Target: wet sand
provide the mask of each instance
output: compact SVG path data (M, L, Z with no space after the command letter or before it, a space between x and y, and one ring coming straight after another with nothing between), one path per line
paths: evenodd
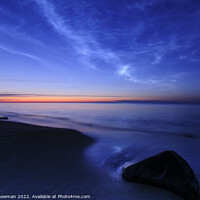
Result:
M38 195L42 194L51 195L55 194L72 195L91 195L91 199L100 199L104 200L111 199L139 199L180 199L179 197L172 193L158 188L137 184L128 183L121 178L117 179L109 176L102 168L96 169L90 165L90 163L84 153L87 147L94 145L96 141L92 138L82 134L76 130L55 128L44 127L8 121L0 121L0 195L16 194L21 194L30 195L34 194Z
M78 180L75 179L82 177L84 180L84 171L88 168L84 161L84 157L83 152L86 147L94 142L93 139L74 130L43 127L24 124L20 123L0 121L0 194L44 194L55 193L58 189ZM79 193L80 185L77 185L76 191Z

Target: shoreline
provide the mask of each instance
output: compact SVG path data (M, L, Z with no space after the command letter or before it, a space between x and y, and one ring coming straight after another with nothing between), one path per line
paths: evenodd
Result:
M144 185L135 183L129 183L120 178L120 179L113 178L110 174L107 173L105 168L100 166L96 167L96 168L90 164L89 159L85 154L86 149L97 142L96 140L75 130L69 129L45 127L17 122L5 121L0 120L0 195L22 195L40 195L44 194L49 195L90 195L92 199L101 199L118 200L125 199L129 200L134 199L143 200L148 199L152 200L158 198L164 200L170 199L175 200L179 200L180 198L174 194L159 188Z
M75 130L70 129L54 128L26 124L17 122L3 121L0 120L0 143L1 141L0 150L1 154L0 159L0 194L37 194L55 191L64 180L71 179L71 176L82 176L87 170L87 163L84 154L85 148L94 143L94 139ZM83 171L78 172L79 166L81 166ZM78 192L78 185L76 189Z

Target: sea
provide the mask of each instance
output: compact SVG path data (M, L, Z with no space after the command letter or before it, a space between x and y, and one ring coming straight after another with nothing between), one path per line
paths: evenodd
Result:
M200 104L171 104L139 103L0 103L0 116L6 116L12 121L45 126L75 129L94 138L96 142L85 150L85 154L91 166L106 169L110 175L115 178L119 178L123 167L149 157L165 150L174 150L186 160L194 170L198 177L200 173Z

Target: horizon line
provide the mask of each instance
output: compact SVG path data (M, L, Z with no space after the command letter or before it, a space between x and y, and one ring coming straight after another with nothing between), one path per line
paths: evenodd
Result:
M111 100L109 101L0 101L0 103L157 103L170 104L174 103L175 104L200 104L200 100Z

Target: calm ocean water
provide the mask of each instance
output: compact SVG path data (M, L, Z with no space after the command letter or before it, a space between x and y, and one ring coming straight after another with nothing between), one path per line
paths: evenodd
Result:
M187 160L192 166L196 173L200 174L200 161L199 157L200 153L200 105L168 104L144 104L120 103L116 104L112 103L24 103L0 103L0 116L8 116L9 120L41 125L56 127L72 128L96 138L98 142L87 149L86 153L92 164L99 166L105 166L109 169L116 169L120 171L121 167L125 164L138 161L163 150L175 150Z

